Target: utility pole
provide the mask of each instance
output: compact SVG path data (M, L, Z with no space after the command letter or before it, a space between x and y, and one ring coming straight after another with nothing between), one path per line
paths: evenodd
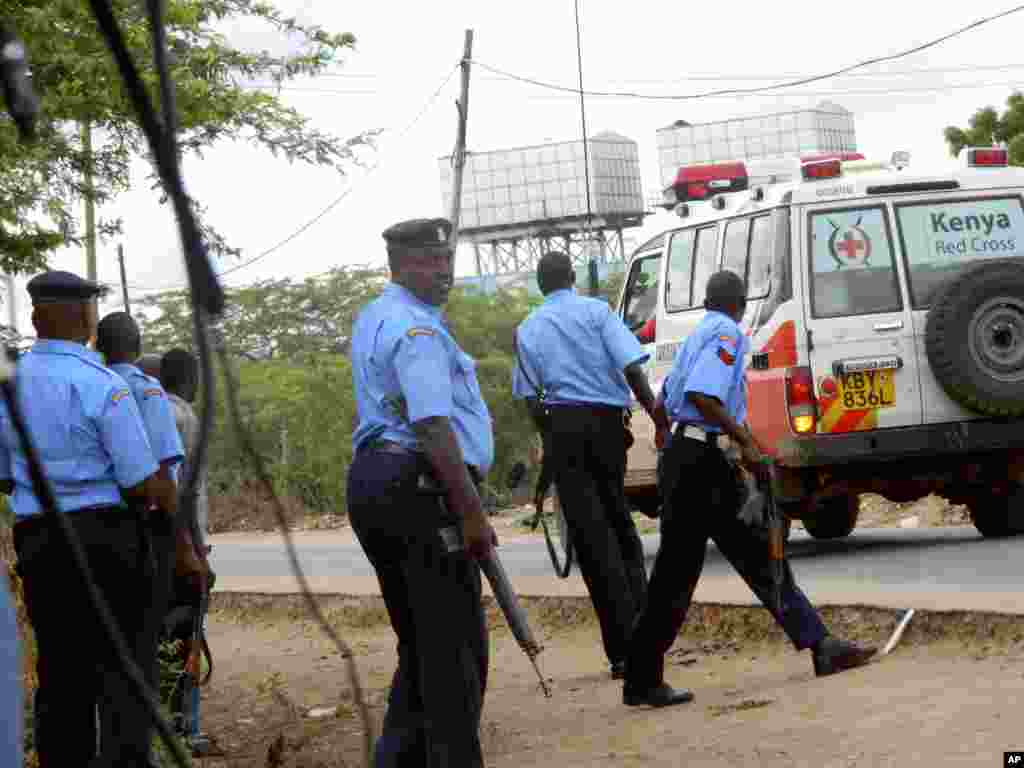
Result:
M86 120L81 123L80 129L84 152L84 182L83 187L85 199L85 215L87 274L87 279L97 282L96 241L93 160L92 136L90 123Z
M457 246L457 239L459 224L463 183L463 173L465 164L470 72L472 53L473 30L469 29L465 33L464 51L461 63L462 74L461 81L461 96L457 103L458 115L458 124L456 148L454 158L455 163L453 185L452 209L450 219L452 225L450 244L454 250Z
M582 125L582 132L587 210L586 219L586 232L584 241L589 252L588 273L589 292L592 297L596 297L599 293L597 264L593 254L592 229L592 210L588 139L583 84L582 55L579 4L579 0L574 1L579 83L580 112Z
M119 244L117 248L122 289L125 312L130 316L131 314L129 301L128 288L126 278L126 273L123 244Z

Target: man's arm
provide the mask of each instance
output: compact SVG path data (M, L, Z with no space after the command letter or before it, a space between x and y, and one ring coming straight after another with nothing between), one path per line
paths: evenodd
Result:
M687 392L687 398L692 402L705 420L710 424L717 426L740 446L743 462L751 472L760 478L764 477L764 457L750 431L745 425L740 425L731 417L721 401L715 397L697 392Z
M624 372L627 382L638 401L652 419L659 433L666 431L671 427L663 403L660 399L656 399L650 386L641 362L636 362L628 366Z
M190 533L177 523L177 490L168 468L157 463L148 439L140 411L127 387L114 386L106 392L104 402L99 405L98 427L105 448L112 461L116 480L126 495L136 498L148 505L157 506L170 516L175 525L176 551L179 572L198 578L204 573L203 565L195 556Z
M461 452L448 418L436 416L414 422L412 426L430 463L447 494L450 508L462 517L465 545L470 554L477 557L486 556L497 542L494 532L486 518L481 502L463 459Z
M484 514L480 500L466 467L462 453L449 420L454 407L454 394L449 351L435 329L428 326L408 328L399 338L394 363L402 394L405 400L407 417L428 460L447 494L450 508L461 517L465 547L472 556L485 556L496 542L493 531Z

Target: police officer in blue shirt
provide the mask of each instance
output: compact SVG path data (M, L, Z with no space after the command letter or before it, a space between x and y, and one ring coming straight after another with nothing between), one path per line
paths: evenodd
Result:
M488 554L498 542L481 506L477 486L493 462L494 445L491 418L478 384L474 363L448 331L441 310L451 288L454 250L449 242L451 226L445 219L418 219L397 224L384 232L392 278L382 295L361 310L353 328L351 354L357 418L347 489L348 512L356 535L375 569L398 643L399 662L392 684L382 735L377 743L375 764L380 768L406 766L475 768L483 765L479 729L488 665L488 638L482 604L480 570L474 558ZM443 536L461 530L462 547Z
M674 689L664 682L664 656L674 642L683 623L702 570L708 538L712 538L718 548L768 608L798 650L811 648L815 674L825 675L865 664L874 652L831 636L812 605L795 583L788 563L784 563L780 613L774 605L768 547L738 515L740 500L734 467L727 461L717 442L724 433L740 447L743 463L758 476L766 476L764 460L746 424L746 358L750 341L739 326L746 304L745 284L733 271L722 271L709 278L705 300L706 316L678 350L672 370L664 382L657 408L664 408L675 427L664 455L662 495L665 503L661 517L661 541L648 588L647 605L638 620L631 643L624 684L624 704L664 706L692 701L691 691Z
M62 513L66 514L86 554L92 575L130 647L143 628L154 573L144 554L144 522L124 501L136 497L173 515L176 509L175 487L160 476L137 405L124 379L109 369L85 344L96 335L98 285L66 272L46 272L28 283L38 341L17 362L15 380L18 406ZM90 608L85 587L60 530L51 527L32 488L27 460L5 404L0 409L0 490L10 495L16 520L13 535L28 616L36 637L38 688L35 741L41 768L90 765L96 753L95 707L119 725L116 738L102 744L98 759L103 766L144 766L149 752L149 722Z
M122 377L129 386L140 412L154 457L160 465L159 473L166 483L176 480L175 471L184 458L184 451L170 402L159 380L143 372L136 364L141 355L142 337L136 321L127 312L114 312L105 316L97 326L96 349L103 356L108 367ZM148 544L153 554L154 574L153 591L145 607L148 612L145 630L138 639L150 685L159 691L158 643L161 625L169 604L176 538L180 545L182 558L199 568L203 567L194 548L188 525L173 525L167 514L159 510L152 514L141 508L139 512L148 522ZM101 717L101 741L112 737L119 724Z
M581 571L599 620L604 647L614 679L621 678L633 622L644 601L646 575L642 543L627 508L624 491L627 442L625 414L631 403L630 390L663 431L669 427L663 416L656 417L655 400L641 365L650 357L606 302L577 295L574 289L575 273L568 255L555 251L545 254L538 263L537 280L546 301L519 325L516 341L518 361L513 371L513 396L526 400L533 419L541 433L550 432L548 441L555 483Z

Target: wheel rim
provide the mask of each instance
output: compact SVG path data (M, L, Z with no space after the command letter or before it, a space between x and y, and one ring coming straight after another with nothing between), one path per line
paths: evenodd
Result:
M1009 296L992 299L980 306L972 316L969 329L968 347L975 364L985 375L1002 382L1012 383L1024 381L1024 301Z

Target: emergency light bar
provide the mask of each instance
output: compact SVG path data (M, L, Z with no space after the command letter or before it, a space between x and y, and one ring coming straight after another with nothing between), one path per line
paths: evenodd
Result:
M966 163L968 168L989 167L1008 167L1008 150L1004 148L997 148L993 147L987 148L975 147L966 149Z
M679 203L694 200L707 200L720 193L741 191L748 188L749 180L744 163L740 162L681 167L674 182L665 192L666 203Z
M861 160L865 160L865 156L861 153L857 152L839 152L837 153L828 153L804 156L799 157L801 164L806 163L817 162L829 160L836 160L844 162Z
M842 167L841 160L837 159L830 159L821 161L801 162L801 174L804 181L816 181L825 179L838 178L842 173Z

